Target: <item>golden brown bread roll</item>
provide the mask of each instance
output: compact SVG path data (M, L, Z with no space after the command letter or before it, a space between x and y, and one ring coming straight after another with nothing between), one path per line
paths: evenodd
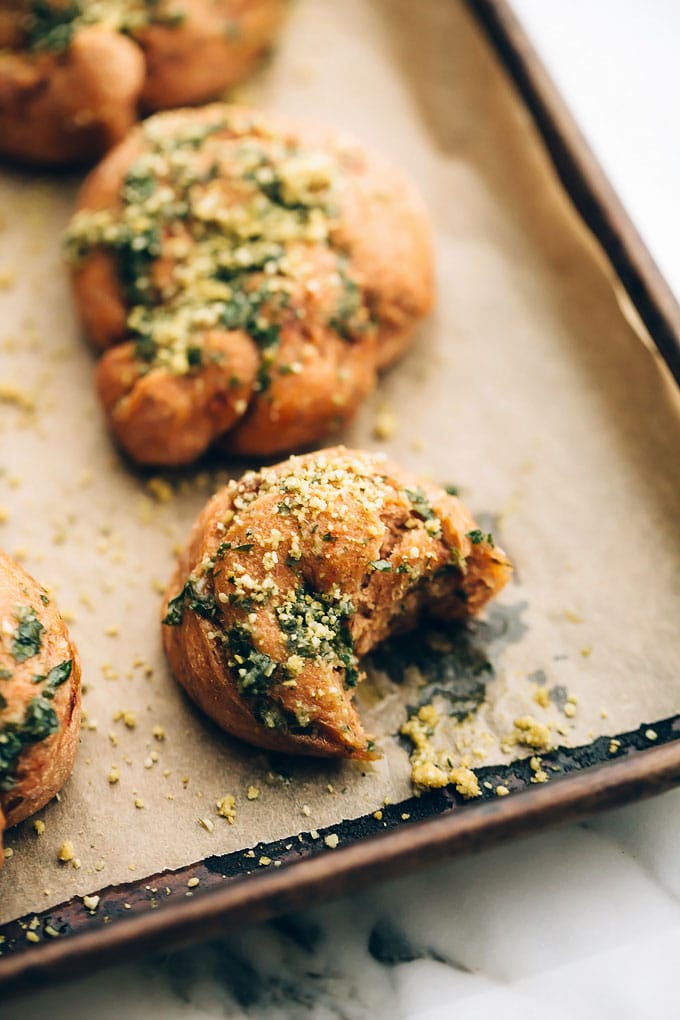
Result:
M506 584L511 572L510 562L489 536L482 533L461 501L435 486L419 485L412 476L379 456L338 447L291 459L231 483L215 495L198 518L166 594L163 609L163 642L173 672L195 702L226 731L252 744L280 751L328 757L367 758L376 756L352 702L353 689L361 677L359 658L394 632L412 627L423 612L448 621L474 615Z
M79 657L61 617L44 590L14 561L0 550L0 868L3 862L2 835L5 828L16 824L37 811L57 793L71 773L77 749L81 714Z
M157 115L138 128L96 168L85 183L66 243L74 268L75 297L88 337L103 354L98 369L98 389L113 432L130 457L143 464L180 465L196 459L217 440L231 453L266 456L309 445L347 422L375 383L376 373L403 350L418 320L430 310L433 292L433 261L428 217L413 186L391 163L348 138L324 129L243 108L218 105Z
M36 164L65 165L93 162L124 136L138 116L139 108L147 112L211 100L248 74L272 42L282 20L287 0L8 0L0 13L0 154Z

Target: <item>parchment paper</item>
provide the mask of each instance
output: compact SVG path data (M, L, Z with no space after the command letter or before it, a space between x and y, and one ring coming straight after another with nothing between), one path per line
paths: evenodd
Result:
M628 323L618 306L608 268L557 183L532 125L461 4L436 0L303 0L295 8L279 53L266 73L238 97L343 126L389 153L416 175L436 223L440 293L437 311L403 361L392 369L343 441L386 452L437 481L458 483L473 509L495 513L501 539L517 565L517 581L501 598L509 615L520 613L527 630L496 657L496 674L476 718L492 761L505 758L497 743L519 713L554 719L558 708L541 709L532 699L532 678L565 689L579 701L573 719L560 714L564 742L575 744L680 711L679 408L665 369ZM275 759L223 736L188 703L167 673L160 650L157 587L169 577L174 549L223 472L190 472L169 503L159 502L112 450L93 391L93 361L77 329L60 258L60 236L69 216L78 181L3 172L0 178L0 367L2 544L53 590L61 608L73 614L72 630L83 657L87 719L76 771L59 799L39 814L47 828L39 837L30 821L6 835L13 853L0 877L0 923L74 895L365 813L410 794L408 755L394 738L413 690L378 676L364 694L365 717L386 753L373 768ZM373 424L385 405L396 414L396 432L389 442L376 442ZM234 825L216 816L215 801L228 792L238 799ZM63 841L72 841L81 868L56 863ZM133 712L134 728L114 715ZM113 765L120 771L119 783L107 781ZM211 833L196 821L201 817L215 822Z

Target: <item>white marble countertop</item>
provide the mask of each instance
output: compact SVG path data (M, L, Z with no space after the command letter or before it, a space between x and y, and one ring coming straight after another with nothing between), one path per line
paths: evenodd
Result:
M680 791L486 852L275 923L253 927L191 950L112 969L64 987L30 995L0 1007L3 1020L88 1017L134 1020L234 1017L269 1018L455 1018L459 1020L493 1017L549 1020L574 1017L624 1020L679 1015L674 970L680 949L680 796ZM680 160L677 126L680 65L675 52L680 34L680 6L672 0L604 0L546 4L544 0L515 0L515 4L599 157L676 293L680 293L680 204L677 200Z

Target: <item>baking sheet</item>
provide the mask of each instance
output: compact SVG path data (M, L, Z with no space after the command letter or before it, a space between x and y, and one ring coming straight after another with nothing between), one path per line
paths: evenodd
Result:
M528 120L462 6L437 2L303 0L295 9L279 57L243 99L337 123L390 153L417 176L438 227L439 306L407 357L390 372L344 441L386 451L419 472L459 486L473 508L497 515L497 530L518 567L518 577L478 642L494 666L472 724L449 727L460 754L485 753L478 763L512 758L498 746L518 715L529 713L564 730L559 741L576 745L680 710L678 545L680 444L678 399L663 368L621 314L602 259L560 190ZM363 697L366 723L377 732L386 757L374 767L291 761L245 748L219 733L189 705L167 674L159 649L157 586L170 574L173 548L220 477L213 465L172 480L175 494L167 504L157 499L165 493L122 463L110 447L93 394L91 358L79 338L60 261L58 238L68 218L77 184L2 174L0 250L1 454L0 505L9 511L0 539L40 579L53 585L60 606L74 614L73 633L83 655L87 718L78 765L60 800L41 812L47 831L37 837L30 821L7 835L13 852L0 879L0 922L98 888L361 815L410 795L408 753L394 734L418 693L412 672L397 686L378 668ZM386 407L395 413L397 431L388 443L374 440L374 424ZM216 816L215 801L229 792L238 798L234 825ZM66 840L73 842L80 868L57 864L57 849ZM538 683L555 692L547 709L533 701ZM395 658L376 659L395 678L401 671ZM563 691L576 700L573 716L565 715ZM107 781L113 766L121 773L118 784ZM197 820L215 822L210 833Z

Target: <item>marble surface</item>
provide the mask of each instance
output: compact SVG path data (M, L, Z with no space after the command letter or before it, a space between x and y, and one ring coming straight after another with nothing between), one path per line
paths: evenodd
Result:
M490 1017L554 1020L574 1017L626 1020L677 1016L675 970L680 947L680 797L677 792L454 862L296 916L237 932L194 949L152 958L0 1005L2 1020L90 1017L107 1020L244 1017L266 1020L284 1018L401 1018L473 1020ZM674 51L680 25L680 6L669 0L630 0L625 6L610 0L575 0L568 5L545 4L543 0L516 0L516 4L594 147L676 292L680 293L678 173L680 161L675 104L680 87L680 67Z

